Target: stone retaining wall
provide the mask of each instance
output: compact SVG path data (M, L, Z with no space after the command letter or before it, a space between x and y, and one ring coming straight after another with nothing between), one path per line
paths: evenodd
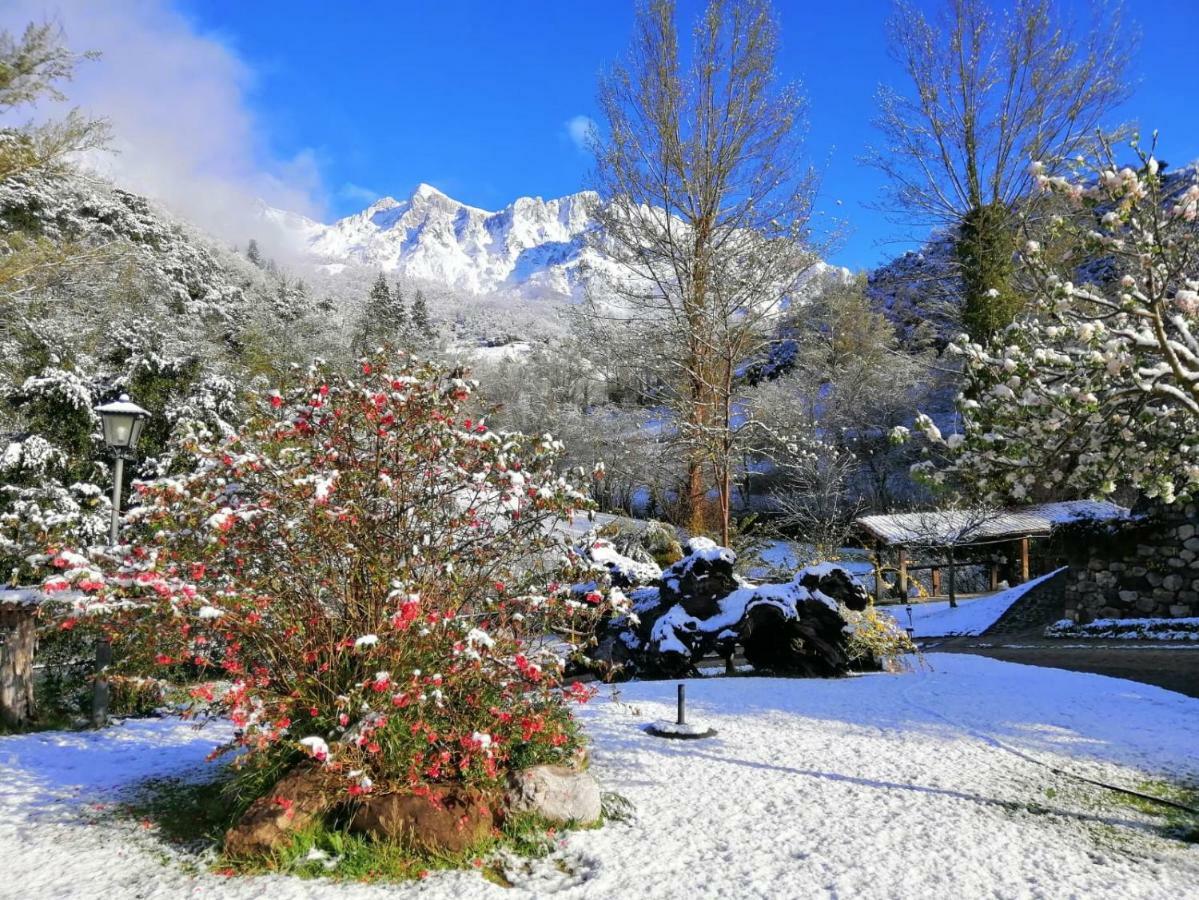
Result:
M1085 624L1099 618L1187 617L1199 614L1199 530L1196 526L1197 507L1189 504L1181 510L1151 510L1140 520L1070 548L1073 559L1064 598L1066 617Z

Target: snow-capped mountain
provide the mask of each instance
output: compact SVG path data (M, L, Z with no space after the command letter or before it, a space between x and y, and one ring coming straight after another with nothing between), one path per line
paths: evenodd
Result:
M300 243L306 255L332 273L345 264L357 264L383 270L411 280L431 282L471 294L515 292L525 296L572 297L580 285L579 265L593 253L586 246L585 234L594 224L589 211L597 196L587 191L552 200L523 196L499 211L487 211L458 202L429 185L421 184L403 202L386 196L358 213L326 226L290 212L266 209L264 215Z

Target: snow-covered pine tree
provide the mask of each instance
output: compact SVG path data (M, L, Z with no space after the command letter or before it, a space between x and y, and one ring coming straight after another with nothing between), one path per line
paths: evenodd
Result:
M426 300L422 291L418 289L415 294L412 307L411 322L411 330L415 337L431 340L436 334L431 321Z
M409 319L401 283L397 280L394 284L391 291L390 318L398 330L403 331L407 329L409 324Z

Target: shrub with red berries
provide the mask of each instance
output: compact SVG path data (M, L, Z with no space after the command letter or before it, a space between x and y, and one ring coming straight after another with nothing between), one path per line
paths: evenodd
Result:
M473 384L431 366L391 362L380 353L349 376L317 366L262 394L245 426L233 437L185 447L197 464L193 472L137 485L136 540L114 552L51 551L55 572L45 587L80 591L77 613L103 623L126 666L144 671L157 667L194 673L196 710L229 716L239 729L232 745L236 765L279 772L307 757L343 777L346 790L418 789L435 782L497 783L511 768L568 758L580 743L569 706L590 696L586 689L561 685L562 662L542 639L556 630L576 632L605 613L605 602L581 601L570 592L575 562L555 526L589 502L560 471L561 446L549 436L533 439L493 431L466 413Z

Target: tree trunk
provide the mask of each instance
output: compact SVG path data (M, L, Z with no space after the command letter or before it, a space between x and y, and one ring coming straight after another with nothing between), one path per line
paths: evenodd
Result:
M23 725L33 716L34 708L33 662L36 643L36 618L32 609L11 608L0 611L0 721L11 727Z
M949 573L948 588L949 606L953 608L957 607L956 596L956 571L955 554L953 548L949 548L948 553Z

